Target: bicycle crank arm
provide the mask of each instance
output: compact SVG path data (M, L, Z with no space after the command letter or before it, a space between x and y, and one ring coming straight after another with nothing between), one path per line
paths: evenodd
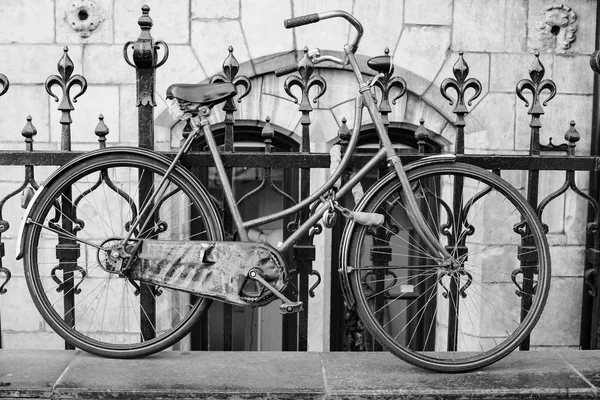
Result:
M283 302L280 306L280 310L281 314L287 314L299 312L303 310L303 305L301 301L295 302L290 300L284 295L265 280L260 274L259 270L253 267L248 273L248 278L255 280L263 285Z

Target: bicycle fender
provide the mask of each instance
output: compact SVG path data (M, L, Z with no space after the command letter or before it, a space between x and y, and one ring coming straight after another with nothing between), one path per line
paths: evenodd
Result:
M356 301L350 283L349 276L352 272L354 266L350 265L350 261L347 259L349 251L351 245L350 241L351 233L357 223L353 220L349 220L342 235L342 242L340 248L340 264L338 271L343 294L349 309L353 309L354 305ZM405 166L405 171L408 173L413 170L423 166L440 163L451 163L456 161L456 156L453 154L440 154L423 158ZM386 184L396 176L396 172L392 171L377 181L374 185L370 187L361 200L355 207L353 211L358 212L362 212L367 203L376 191Z
M35 193L29 204L21 221L17 239L17 254L16 259L19 260L23 257L24 243L24 232L27 226L27 223L35 207L37 200L43 191L59 176L69 169L89 159L107 154L121 154L124 159L130 154L143 155L169 165L173 160L168 156L149 149L123 146L116 146L98 149L84 154L70 161L59 168L51 174ZM205 193L209 199L207 191L187 169L179 166L175 169L183 175L190 184L200 185L196 189L200 192Z
M27 207L23 217L20 223L17 238L17 244L16 259L19 260L23 257L23 237L24 237L23 233L32 210L35 203L40 195L45 189L45 184L41 184L34 194Z

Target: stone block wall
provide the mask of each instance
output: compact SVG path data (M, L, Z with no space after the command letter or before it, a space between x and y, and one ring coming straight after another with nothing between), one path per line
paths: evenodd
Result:
M169 84L176 82L201 82L219 72L231 44L244 74L251 78L254 88L251 97L242 104L237 118L262 120L268 115L282 128L299 136L297 105L282 91L283 81L268 72L295 61L298 50L306 46L339 52L351 33L346 23L328 20L316 25L285 30L282 23L285 18L332 9L342 9L355 15L366 27L359 53L363 59L382 54L387 46L393 56L397 74L407 81L409 94L396 104L389 120L416 124L423 117L427 128L439 135L438 141L450 150L455 136L453 109L439 93L439 85L451 72L459 51L463 51L472 76L480 80L484 88L467 119L466 152L524 154L529 147L529 116L523 102L515 96L515 83L527 77L534 51L538 50L547 75L557 84L558 94L548 105L542 120L542 143L552 137L557 144L573 119L582 138L577 150L580 155L589 153L591 135L593 74L588 59L594 49L597 2L590 0L572 0L564 4L577 14L578 28L569 49L555 48L547 38L540 38L538 26L544 19L544 9L555 4L544 0L504 0L498 1L454 0L379 0L375 1L337 0L94 0L96 28L85 37L71 27L80 23L71 12L82 1L44 0L33 2L2 0L0 7L0 72L10 77L10 91L0 99L0 149L23 149L21 130L30 114L37 129L35 149L59 149L61 129L57 104L45 93L44 82L49 75L57 73L56 65L66 44L77 73L86 76L89 90L74 104L72 132L73 149L91 149L97 146L94 130L100 112L110 129L108 144L137 144L137 111L135 107L135 71L123 61L123 44L140 36L137 22L142 4L148 3L154 23L152 36L169 44L170 56L166 64L157 70L156 146L164 150L179 144L179 130L165 110L164 93ZM587 205L571 193L556 200L548 209L554 273L548 308L533 336L534 345L578 347ZM4 347L61 347L60 340L48 339L49 331L29 300L19 262L13 261L16 231L20 216L17 205L11 204L4 210L13 228L2 236L8 251L3 263L15 273L7 294L0 297ZM328 81L328 91L315 106L312 150L326 151L344 117L352 121L355 85L348 71L324 69L318 71ZM328 349L328 282L324 282L311 308L309 350ZM0 195L20 181L21 168L3 170ZM562 184L563 174L547 173L542 175L543 193L549 193ZM315 267L326 277L330 272L329 254L323 252ZM517 171L505 174L517 187L524 188L526 175ZM576 174L581 188L587 188L587 173ZM38 168L36 178L41 181L52 168ZM554 44L564 42L559 31ZM223 118L218 111L212 120Z

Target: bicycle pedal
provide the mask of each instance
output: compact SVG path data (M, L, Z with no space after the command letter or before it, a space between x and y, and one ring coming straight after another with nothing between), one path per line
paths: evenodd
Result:
M282 303L279 308L280 308L280 313L283 314L290 314L299 312L303 310L303 304L300 300L299 302Z

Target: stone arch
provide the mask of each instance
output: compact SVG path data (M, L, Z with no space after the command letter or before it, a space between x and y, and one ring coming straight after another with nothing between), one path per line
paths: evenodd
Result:
M238 110L235 114L236 119L264 121L267 116L271 118L271 122L278 125L292 137L299 141L300 128L299 121L301 116L298 107L282 88L286 77L278 78L271 72L281 67L297 63L303 52L294 51L266 56L241 63L238 75L246 75L252 83L252 92L240 103L236 103ZM409 129L416 129L422 117L425 121L425 126L432 135L432 139L443 149L451 151L450 145L454 142L456 129L453 123L455 117L451 112L451 108L440 95L439 99L433 100L431 95L424 96L425 91L429 93L439 89L434 83L424 78L415 72L395 64L395 75L404 78L407 83L407 93L392 106L390 121L405 123ZM334 141L343 117L347 118L349 128L353 124L354 112L354 99L357 94L357 87L354 76L349 69L324 64L316 69L315 73L324 77L328 85L327 92L316 103L311 103L313 110L310 115L312 123L311 132L312 151L327 151L329 145ZM172 134L178 135L182 128L181 123L173 119L169 114L165 104L159 103L155 119L157 143L170 143L172 147L177 147L179 142ZM357 54L357 59L362 73L368 77L374 74L365 64L369 57ZM224 114L219 106L212 109L211 122L216 124L224 120ZM371 123L366 111L363 116L363 124ZM341 57L340 52L326 52ZM191 77L185 82L192 82L197 78ZM208 77L200 82L208 82ZM476 120L474 125L481 126Z

